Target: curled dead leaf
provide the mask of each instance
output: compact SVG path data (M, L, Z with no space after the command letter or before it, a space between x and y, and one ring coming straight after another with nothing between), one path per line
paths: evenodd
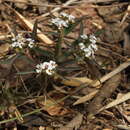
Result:
M43 107L43 110L47 111L50 115L55 116L59 116L64 115L70 113L70 110L67 109L63 107L64 103L64 102L59 103L61 104L56 103L59 101L57 100L55 100L51 99L53 100L49 99L45 100L45 98L41 98L40 100L37 100L38 106Z

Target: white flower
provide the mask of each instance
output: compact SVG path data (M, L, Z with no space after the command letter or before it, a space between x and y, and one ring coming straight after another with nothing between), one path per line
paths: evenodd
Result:
M43 69L42 68L42 63L37 65L36 66L36 71L37 73L41 73Z
M90 39L89 38L90 42L91 42L95 44L97 40L97 39L94 35L90 35L89 37Z
M34 40L30 38L25 38L21 35L23 34L19 34L14 38L12 38L12 42L13 41L11 46L14 48L20 48L21 49L26 46L26 45L30 48L34 47Z
M65 27L68 27L70 22L74 22L75 18L73 15L69 15L65 13L61 12L63 13L60 13L60 16L51 20L51 23L58 27L58 29L61 29Z
M64 27L68 27L68 23L64 20L63 20L60 18L54 18L56 19L52 19L52 21L51 21L54 25L58 27L58 29L60 29Z
M14 38L12 38L12 40L13 42L11 46L14 48L18 48L22 49L25 44L24 41L25 43L25 39L21 36L23 35L19 34Z
M50 62L50 66L48 67L52 67L49 69L55 69L57 65L56 62L51 60Z
M50 65L49 62L44 62L43 64L42 62L42 66L41 64L42 69L48 69Z
M85 34L79 36L81 37L81 38L85 40L88 39L88 36Z
M90 43L91 48L95 51L99 50L98 49L97 45L92 43L91 45Z
M97 39L93 34L89 36L90 39L97 40Z
M98 48L96 44L95 45L96 41L96 37L94 35L90 35L89 37L88 36L84 34L84 35L79 36L83 39L88 39L89 38L89 39L91 43L86 47L84 43L79 43L79 46L81 50L82 51L84 56L88 58L89 58L93 57L94 59L94 54L96 50L97 52Z
M92 39L90 39L90 42L94 44L96 43L96 40Z
M56 62L51 60L51 61L38 64L37 66L36 64L36 72L39 73L44 72L48 74L49 75L55 74L54 73L57 66Z
M72 15L68 15L68 18L69 22L74 22L75 21L75 17Z
M17 47L21 49L23 48L24 44L23 42L15 41L17 42L13 42L11 46L14 48L18 48Z
M67 18L67 21L70 22L74 22L75 18L73 15L69 15L63 12L59 14L61 15L59 16L64 16L62 17Z
M30 38L27 38L26 41L28 42L28 46L29 48L33 48L34 46L34 40Z
M84 49L85 57L89 57L93 54L92 53L91 49L87 48Z
M85 47L84 43L79 43L79 46L82 51Z

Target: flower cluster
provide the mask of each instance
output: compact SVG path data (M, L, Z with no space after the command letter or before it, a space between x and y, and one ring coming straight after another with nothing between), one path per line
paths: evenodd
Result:
M12 44L10 45L14 48L18 48L22 49L23 47L28 46L29 48L33 48L34 46L34 40L30 38L25 38L20 34L19 34L14 38L12 40Z
M60 16L51 20L51 23L56 26L59 30L65 27L68 27L69 25L69 23L73 23L75 21L75 17L73 15L69 15L65 13L60 13Z
M55 61L50 60L49 62L44 62L36 65L36 72L39 73L44 72L49 75L51 75L55 73L55 68L56 70L57 65Z
M60 17L67 20L66 21L66 22L70 22L74 23L75 21L75 17L73 15L69 15L63 12L61 14L60 12Z
M93 57L94 59L94 54L96 50L97 52L98 48L96 44L97 39L95 39L97 38L93 35L88 36L84 34L80 36L82 40L86 40L85 41L89 40L90 44L89 42L89 45L85 46L87 45L83 42L79 43L79 46L85 57L90 58L88 57Z

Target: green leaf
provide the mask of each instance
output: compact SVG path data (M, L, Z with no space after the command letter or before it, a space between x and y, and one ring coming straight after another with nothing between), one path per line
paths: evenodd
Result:
M64 34L64 36L68 35L69 33L73 31L74 28L78 25L80 25L78 24L82 22L81 21L87 18L88 18L88 16L84 16L80 18L75 21L75 23L70 24L68 28L66 28L63 30Z
M37 20L36 20L33 27L33 30L31 35L34 40L37 40L37 24L38 24Z

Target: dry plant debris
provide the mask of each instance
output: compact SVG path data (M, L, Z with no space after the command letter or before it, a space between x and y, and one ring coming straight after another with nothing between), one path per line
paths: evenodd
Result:
M55 130L98 130L129 129L130 121L130 101L129 103L130 95L129 91L130 77L130 61L129 57L130 51L130 18L129 20L130 10L129 1L115 0L79 0L53 0L1 0L0 3L0 103L0 129L24 129Z

